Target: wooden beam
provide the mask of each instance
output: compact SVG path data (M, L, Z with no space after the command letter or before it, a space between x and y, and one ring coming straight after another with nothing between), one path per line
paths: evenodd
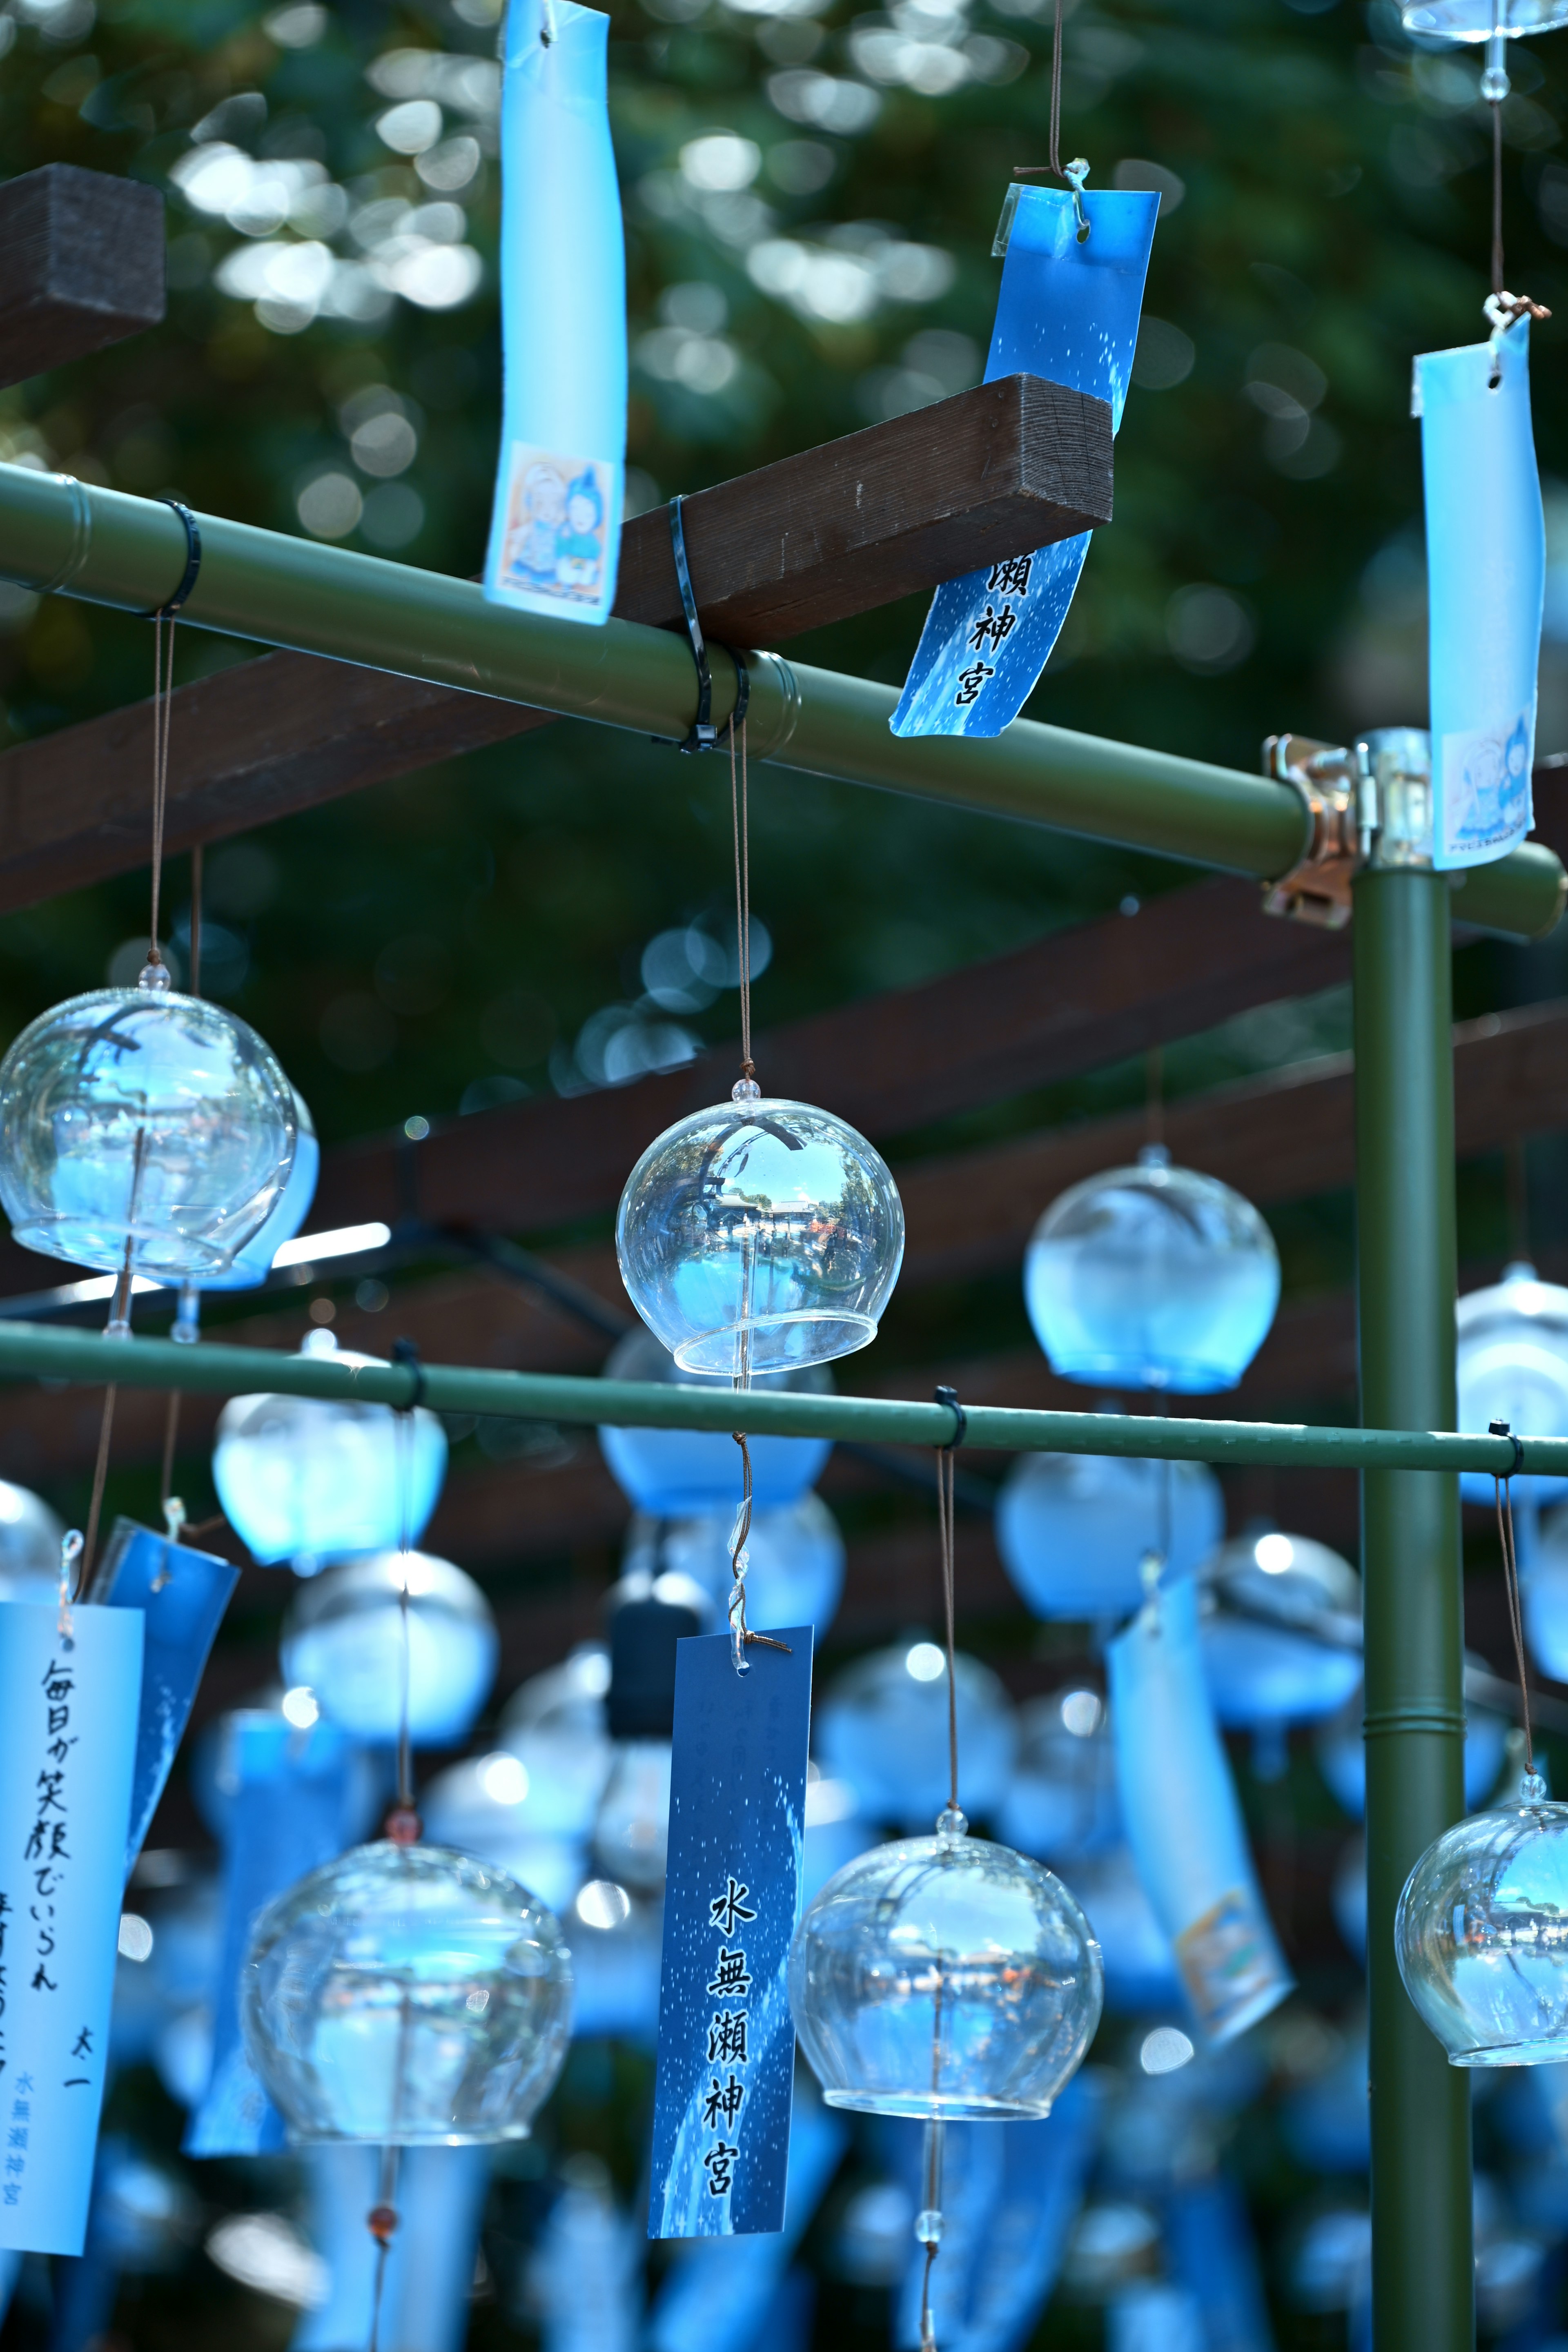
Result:
M682 505L689 558L704 626L718 642L765 643L845 618L992 559L1070 535L1110 516L1110 437L1106 404L1029 376L983 386L696 494ZM274 652L182 688L174 698L165 845L176 853L554 722L552 713L298 653ZM148 862L151 702L128 707L0 753L0 913ZM648 625L684 629L666 509L633 519L624 532L616 615Z
M1051 934L1027 947L918 986L888 993L766 1034L754 1043L756 1064L768 1092L825 1103L877 1140L1095 1068L1214 1025L1244 1009L1349 981L1347 937L1263 916L1256 885L1218 877L1148 901L1134 915L1117 914ZM365 1218L397 1219L412 1196L428 1219L525 1233L613 1210L630 1168L648 1140L675 1119L729 1093L739 1047L724 1047L672 1072L565 1099L536 1098L474 1114L437 1130L418 1146L376 1139L328 1151L311 1223L321 1229Z
M0 385L9 385L92 352L163 320L165 307L163 201L152 185L55 163L0 184Z

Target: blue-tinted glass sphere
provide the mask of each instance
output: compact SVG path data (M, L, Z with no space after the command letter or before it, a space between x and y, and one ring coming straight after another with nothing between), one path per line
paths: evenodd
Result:
M1142 1604L1142 1564L1152 1552L1164 1555L1166 1579L1191 1573L1224 1537L1224 1504L1218 1481L1206 1465L1115 1457L1029 1454L1019 1456L1003 1489L996 1513L996 1542L1011 1580L1034 1613L1045 1619L1090 1620L1123 1615Z
M395 1549L403 1540L416 1541L434 1510L446 1475L447 1440L439 1417L421 1407L407 1414L368 1402L265 1394L233 1398L219 1417L213 1463L214 1481L226 1515L257 1560L265 1564L290 1561L309 1575L325 1559ZM315 1330L305 1340L301 1353L333 1356L346 1366L382 1360L339 1349L330 1331Z
M25 1488L0 1479L0 1601L51 1601L58 1595L62 1543L67 1529L42 1498Z
M1407 33L1444 37L1458 43L1479 45L1489 40L1496 30L1510 38L1533 37L1568 26L1568 0L1402 0L1401 19Z
M215 1004L158 987L101 989L69 1000L29 1024L0 1062L0 1195L17 1241L41 1253L105 1270L132 1269L160 1281L221 1274L268 1219L288 1183L296 1144L294 1095L273 1053L246 1023Z
M421 1552L387 1552L349 1559L295 1587L285 1622L279 1659L289 1685L308 1687L326 1718L359 1740L380 1743L397 1740L401 1719L406 1631L408 1731L415 1746L451 1747L467 1737L492 1685L500 1650L493 1618L480 1588L455 1565Z
M1050 1696L1028 1702L1019 1712L1020 1745L996 1819L1004 1841L1036 1858L1063 1868L1119 1843L1122 1832L1114 1748L1107 1707L1097 1691L1072 1685Z
M259 1286L268 1277L278 1248L299 1234L312 1204L320 1172L320 1147L310 1113L298 1089L291 1089L296 1110L297 1129L294 1158L286 1185L262 1226L240 1250L226 1271L204 1279L198 1286L212 1290L236 1290Z
M649 1898L662 1892L667 1873L673 1748L668 1738L627 1738L614 1743L611 1769L596 1813L593 1834L593 1853L597 1864L613 1882Z
M940 1833L875 1848L840 1871L813 1900L795 1932L790 1956L789 1998L797 2034L829 2105L873 2113L939 2119L1006 2120L1042 2117L1082 2059L1100 2019L1103 1995L1100 1955L1087 1920L1070 1894L1048 1871L1005 1847L966 1836L960 1815L945 1815Z
M1363 1695L1359 1686L1342 1709L1321 1727L1314 1744L1320 1770L1344 1811L1355 1820L1365 1817L1365 1748L1363 1732ZM1464 1752L1464 1792L1467 1808L1480 1806L1497 1787L1506 1757L1508 1727L1505 1718L1468 1705ZM1484 1662L1467 1654L1467 1664L1484 1667Z
M1492 1420L1504 1420L1520 1436L1568 1437L1568 1287L1539 1281L1531 1266L1520 1262L1507 1267L1500 1282L1460 1297L1457 1305L1457 1427L1464 1432L1485 1434ZM1568 1478L1529 1475L1512 1481L1516 1499L1541 1502L1568 1493ZM1460 1490L1466 1500L1489 1505L1493 1502L1494 1483L1489 1473L1460 1472Z
M1212 1178L1173 1166L1163 1146L1142 1150L1136 1167L1112 1171L1073 1187L1050 1206L1035 1229L1025 1261L1026 1301L1037 1337L1057 1374L1074 1381L1191 1393L1234 1388L1269 1330L1279 1297L1279 1265L1272 1236L1256 1209L1232 1189Z
M440 1848L378 1843L358 1847L307 1876L263 1911L253 1928L239 1987L243 2032L252 2063L297 2141L363 2141L402 2146L515 2140L528 2136L532 2117L559 2074L568 2041L572 1987L570 1958L553 1915L504 1874Z
M518 1757L529 1775L529 1806L542 1829L564 1839L585 1842L591 1834L614 1758L605 1711L610 1679L609 1653L599 1643L579 1645L563 1664L528 1680L506 1705L500 1722L500 1743Z
M1227 1542L1205 1567L1203 1579L1213 1604L1201 1618L1200 1633L1205 1675L1218 1719L1228 1728L1257 1730L1320 1720L1336 1713L1362 1683L1360 1577L1346 1560L1313 1539L1272 1530Z
M741 1452L729 1433L605 1426L599 1430L600 1445L612 1475L636 1508L660 1519L732 1512L742 1492ZM832 1440L752 1436L748 1439L755 1508L779 1509L795 1501L818 1481L831 1451ZM603 1368L605 1379L711 1386L717 1382L679 1370L669 1351L646 1329L637 1329L620 1340ZM757 1388L822 1391L831 1385L825 1367L810 1366L753 1381Z
M552 1911L563 1913L587 1874L587 1841L565 1837L544 1824L544 1817L532 1807L533 1790L526 1767L515 1754L504 1750L465 1760L448 1769L420 1791L418 1805L426 1841L466 1853L514 1878Z
M1568 1805L1547 1802L1540 1780L1521 1800L1466 1818L1436 1840L1419 1860L1402 1891L1395 1919L1395 1952L1406 1992L1455 2064L1475 2068L1568 2061Z
M816 1714L816 1745L825 1769L855 1789L865 1814L875 1821L911 1827L935 1817L949 1796L948 1693L945 1653L935 1643L921 1638L871 1654L848 1667L832 1684ZM994 1812L1007 1788L1017 1748L1017 1722L1000 1678L973 1658L960 1653L955 1664L961 1801L978 1817Z
M876 1828L861 1811L858 1794L848 1783L817 1773L806 1782L802 1871L802 1904L806 1906L839 1870L880 1842Z
M873 1147L841 1119L805 1104L745 1095L743 1080L736 1099L691 1115L660 1135L639 1159L622 1193L616 1242L623 1280L637 1312L683 1370L738 1377L827 1361L868 1345L898 1276L904 1246L904 1214L892 1175Z
M789 1507L754 1511L748 1538L747 1615L752 1630L813 1623L820 1635L831 1622L839 1603L845 1571L845 1546L833 1515L818 1496L808 1492ZM689 1578L700 1588L717 1622L722 1622L733 1580L730 1540L732 1509L722 1516L683 1520L664 1532L661 1555L666 1570Z

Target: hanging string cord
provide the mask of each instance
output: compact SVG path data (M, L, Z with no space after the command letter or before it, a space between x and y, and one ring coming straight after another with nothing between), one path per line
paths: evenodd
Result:
M1062 63L1063 0L1056 0L1051 67L1048 133L1048 159L1050 172L1058 178L1064 177L1059 157L1059 138Z
M412 1546L412 1452L415 1436L415 1414L425 1400L426 1380L415 1341L400 1337L393 1343L392 1359L413 1373L413 1391L405 1403L395 1409L395 1454L398 1511L400 1657L399 1719L396 1755L397 1791L395 1808L386 1820L386 1834L400 1845L416 1843L423 1832L415 1802L411 1739L411 1643L408 1567Z
M378 2201L367 2217L367 2225L377 2245L368 2352L378 2352L381 2314L386 2266L391 2246L399 2221L395 2200L400 2148L390 2144L382 2149Z
M1492 192L1490 261L1491 295L1484 308L1493 329L1494 369L1490 381L1494 390L1500 381L1500 359L1496 352L1498 338L1524 316L1542 320L1552 316L1550 310L1527 297L1506 292L1503 222L1503 107L1511 89L1505 62L1506 40L1500 21L1499 5L1493 1L1491 35L1480 84L1481 96L1490 107L1492 118Z
M180 1417L181 1391L173 1390L168 1396L160 1486L160 1508L167 1526L171 1540L179 1541L184 1519L184 1502L172 1493L172 1484Z
M955 1452L966 1437L967 1417L952 1386L938 1386L934 1391L935 1401L954 1414L954 1433L936 1448L939 1527L945 1618L950 1777L949 1808L955 1813L960 1811L955 1665Z
M1514 1459L1508 1472L1494 1475L1494 1496L1510 1619L1520 1686L1527 1773L1533 1780L1535 1774L1526 1649L1524 1640L1510 1483L1522 1459L1522 1446L1506 1421L1491 1421L1489 1433L1510 1438L1513 1448Z
M81 1588L85 1586L94 1563L107 1475L117 1394L117 1386L110 1382L105 1390L90 1502L81 1555Z
M176 615L160 611L154 614L153 777L152 873L149 962L156 966L163 961L159 943L160 908L167 783L174 657Z
M193 849L191 855L191 908L190 912L188 992L194 996L200 994L204 850L199 843Z
M739 732L739 764L737 768L736 726L732 713L729 727L737 923L737 958L742 1029L742 1071L746 1079L755 1079L755 1070L751 1053L751 976L749 883L749 826L746 721L742 719Z

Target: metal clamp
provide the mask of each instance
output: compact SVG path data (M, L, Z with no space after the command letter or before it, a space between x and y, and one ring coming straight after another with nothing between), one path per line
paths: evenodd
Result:
M1291 870L1264 887L1264 912L1338 930L1349 923L1352 908L1351 884L1366 856L1360 824L1358 761L1352 750L1294 734L1267 738L1263 758L1264 773L1291 788L1301 801L1310 825L1304 852Z
M955 1388L947 1384L938 1384L933 1391L934 1401L954 1415L954 1428L952 1435L942 1442L938 1450L952 1452L965 1443L967 1433L967 1414L959 1401Z
M147 609L144 617L172 618L180 612L195 587L202 562L202 546L199 530L193 513L183 502L170 496L158 501L171 508L182 522L185 533L186 561L180 581L173 594L159 606Z
M707 646L691 582L684 536L681 497L672 498L668 509L675 571L698 681L698 708L692 729L677 748L686 754L716 749L721 730L713 724L711 717L712 685ZM725 646L736 674L736 700L725 727L736 732L744 722L750 698L750 673L742 655Z

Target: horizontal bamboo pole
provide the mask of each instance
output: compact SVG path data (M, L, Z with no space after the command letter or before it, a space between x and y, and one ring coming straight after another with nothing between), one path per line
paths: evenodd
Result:
M333 546L202 515L200 575L180 617L199 626L658 736L683 739L694 719L696 693L690 652L671 632L616 620L596 628L489 604L477 584ZM1288 786L1255 775L1020 719L997 738L895 739L887 726L898 697L892 688L768 656L752 659L751 753L789 768L1008 816L1189 862L1274 880L1295 864L1306 845L1303 808ZM174 593L187 563L184 527L169 506L24 467L0 465L0 579L144 614ZM1537 937L1555 924L1563 901L1563 869L1551 851L1533 844L1455 880L1457 915L1479 929ZM721 727L735 698L732 665L715 653L713 719Z
M421 1402L442 1412L578 1423L690 1429L933 1447L952 1441L956 1423L947 1405L828 1394L721 1389L441 1366L359 1365L332 1357L147 1339L112 1339L102 1334L0 1321L0 1378L37 1379L65 1385L119 1385L233 1396L268 1391L320 1399L350 1399L402 1407ZM1568 1475L1568 1440L1525 1437L1517 1466L1511 1439L1476 1435L978 1407L967 1410L963 1442L970 1447L1331 1469L1389 1468Z

